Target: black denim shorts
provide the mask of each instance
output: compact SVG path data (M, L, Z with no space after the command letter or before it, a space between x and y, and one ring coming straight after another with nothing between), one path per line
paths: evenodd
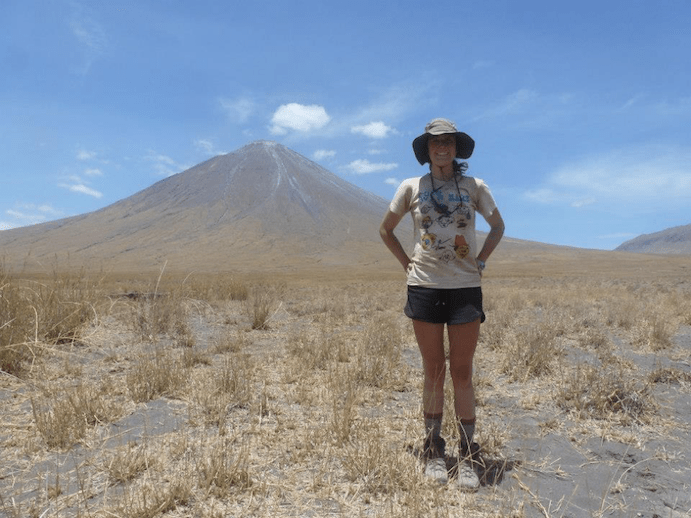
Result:
M480 287L451 289L442 289L413 286L408 286L407 303L404 310L406 316L413 319L431 323L462 324L472 322L480 318L482 323L486 320L482 305L482 291Z

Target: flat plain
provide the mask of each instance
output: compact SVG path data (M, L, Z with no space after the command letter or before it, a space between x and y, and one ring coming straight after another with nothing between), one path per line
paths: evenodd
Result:
M482 448L481 489L472 495L426 481L421 473L421 363L410 323L402 312L405 295L403 273L390 263L367 267L279 272L245 270L218 274L161 270L146 273L49 271L40 274L0 273L0 517L322 517L326 516L427 517L691 517L691 258L546 250L529 254L498 253L489 265L483 284L487 317L476 356L477 439ZM444 433L452 449L457 444L449 389Z

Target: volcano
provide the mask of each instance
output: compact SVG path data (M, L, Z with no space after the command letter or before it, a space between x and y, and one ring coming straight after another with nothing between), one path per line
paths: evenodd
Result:
M165 263L171 269L214 271L301 268L319 265L347 266L357 264L362 265L391 260L379 237L378 227L388 205L387 201L344 180L292 150L275 142L261 141L251 143L232 153L220 155L161 181L131 196L92 213L27 227L0 232L0 255L10 267L30 267L52 261L71 267L104 268L119 270L157 270ZM401 237L412 236L403 224Z

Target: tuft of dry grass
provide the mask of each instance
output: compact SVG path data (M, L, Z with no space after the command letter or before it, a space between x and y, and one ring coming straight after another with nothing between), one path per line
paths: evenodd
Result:
M524 381L530 378L545 376L553 372L555 362L562 354L557 339L559 332L549 323L539 322L529 326L521 327L514 332L514 336L507 345L502 364L502 372L509 375L513 381Z
M141 354L126 376L126 384L132 399L136 402L145 402L161 396L174 396L182 390L188 378L188 369L182 357L176 356L170 351L159 348L151 352Z
M557 404L565 410L575 412L581 417L604 419L618 418L624 423L648 423L655 414L656 407L647 384L640 385L633 379L620 371L602 370L590 365L580 365L565 376L563 383L556 392Z
M20 376L24 375L23 368L40 353L43 344L78 344L84 337L85 330L96 317L98 310L96 306L99 302L101 279L92 280L79 274L75 275L53 273L52 279L36 280L22 279L12 276L0 267L0 370Z

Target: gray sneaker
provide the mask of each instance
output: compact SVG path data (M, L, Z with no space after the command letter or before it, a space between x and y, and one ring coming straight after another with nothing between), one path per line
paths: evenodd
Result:
M425 476L441 484L446 484L448 481L448 472L445 459L445 440L441 437L432 438L427 437L423 449L423 458L425 462L424 472Z
M478 490L480 486L480 482L478 476L470 464L470 462L460 460L457 466L455 482L456 487L463 491L471 491L473 492Z
M426 459L425 465L424 476L441 484L446 484L448 481L448 473L446 463L444 459L440 457L435 458Z

